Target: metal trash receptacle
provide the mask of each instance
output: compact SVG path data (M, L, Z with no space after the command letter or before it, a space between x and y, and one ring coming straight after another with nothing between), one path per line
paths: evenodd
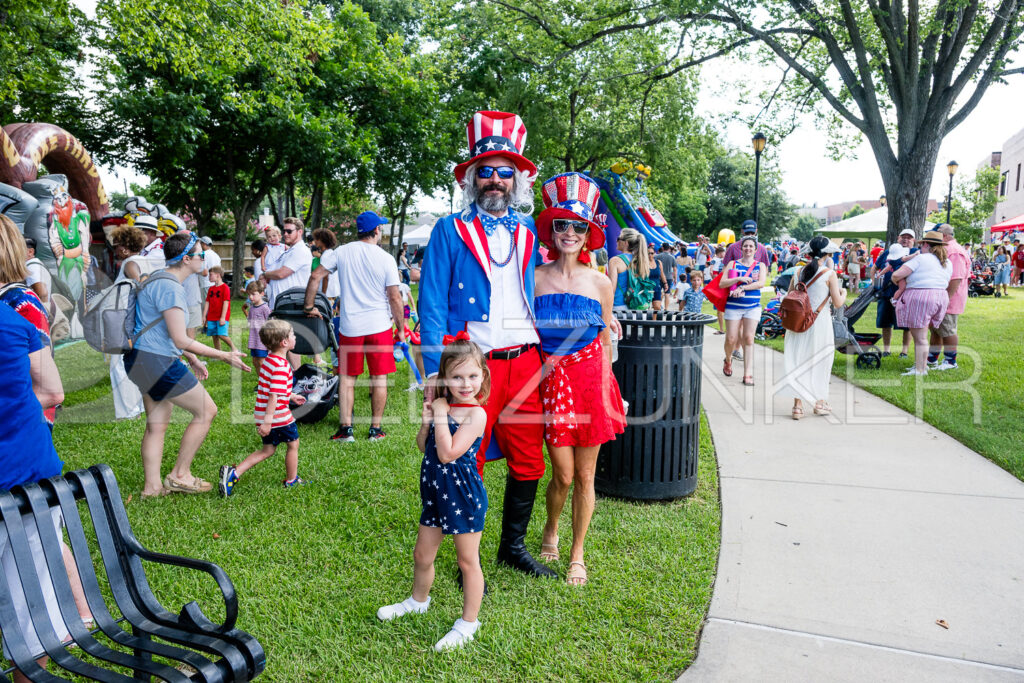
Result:
M648 311L615 314L624 332L618 343L618 359L612 366L624 400L629 404L625 432L602 446L598 457L595 481L595 490L604 495L637 500L662 500L678 498L692 494L697 485L697 463L699 442L701 370L704 325L717 319L707 314L670 311Z

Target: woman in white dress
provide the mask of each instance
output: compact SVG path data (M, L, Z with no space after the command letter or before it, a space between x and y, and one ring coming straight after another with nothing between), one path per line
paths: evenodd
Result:
M817 415L830 415L831 408L828 402L829 384L834 357L834 335L831 317L827 309L822 309L812 326L803 333L787 331L784 340L784 364L783 393L795 397L791 415L795 421L804 417L802 400L814 403L813 413ZM831 254L838 250L825 236L815 236L809 243L809 263L796 272L792 279L791 290L799 281L805 284L812 310L816 310L827 298L831 298L832 305L837 308L843 305L846 294L835 271L831 269L832 261Z
M138 227L123 225L114 229L109 238L114 248L115 258L121 259L121 266L114 283L130 279L140 282L151 273L152 265L148 257L139 254L146 245L146 236ZM110 376L116 419L133 418L142 413L144 408L142 396L137 386L127 377L122 355L112 355L110 362Z

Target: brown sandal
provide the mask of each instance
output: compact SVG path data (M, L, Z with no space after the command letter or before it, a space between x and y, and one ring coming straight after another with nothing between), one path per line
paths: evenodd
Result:
M587 570L583 561L572 561L570 563L566 578L567 584L575 586L582 586L586 584L588 580Z
M212 491L212 484L197 477L193 477L193 483L189 484L174 478L169 473L165 478L163 482L164 487L170 492L192 494L206 493Z

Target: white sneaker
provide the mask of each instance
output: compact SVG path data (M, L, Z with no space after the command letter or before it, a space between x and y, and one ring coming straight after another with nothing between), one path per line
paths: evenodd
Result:
M456 620L451 630L436 644L434 648L436 652L441 652L462 647L466 644L474 639L474 634L478 629L480 624L479 620L473 623L467 622L460 618Z
M389 621L410 613L416 613L421 614L426 612L429 606L430 600L429 595L425 602L420 603L410 596L410 597L401 602L381 607L377 612L377 617L382 621Z
M907 376L928 375L928 369L919 372L915 367L911 367L910 369L903 373L902 372L902 376Z
M934 370L941 371L953 369L957 369L958 365L954 363L950 363L947 361L943 361L943 362L933 367Z

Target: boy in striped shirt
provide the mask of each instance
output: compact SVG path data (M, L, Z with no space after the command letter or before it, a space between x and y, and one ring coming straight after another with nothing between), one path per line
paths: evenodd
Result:
M287 321L272 319L267 321L259 331L259 338L269 351L260 368L255 405L255 420L258 426L257 430L262 439L263 447L251 454L235 466L225 465L220 468L219 489L222 496L230 496L241 475L276 452L278 445L285 443L287 448L285 458L286 478L283 482L285 488L307 483L299 477L297 472L299 439L296 422L289 408L289 401L301 406L306 398L292 392L294 380L292 370L285 354L295 346L295 335L292 327Z

